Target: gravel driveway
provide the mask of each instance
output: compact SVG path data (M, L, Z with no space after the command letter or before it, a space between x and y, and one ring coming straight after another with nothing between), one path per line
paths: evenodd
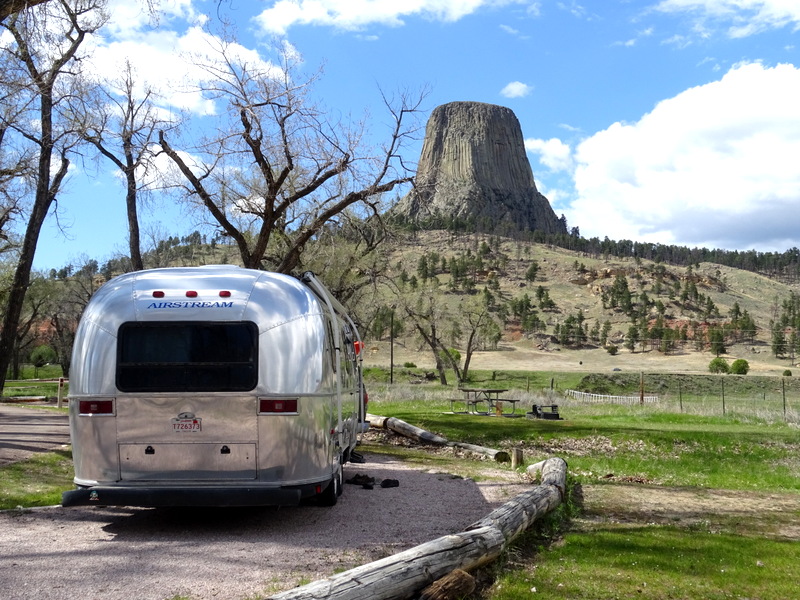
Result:
M348 484L336 507L315 507L244 509L162 509L58 507L0 513L0 579L3 597L9 600L162 600L184 595L194 600L235 600L265 596L375 560L449 533L461 531L528 486L513 483L481 482L415 469L389 458L365 453L367 464L346 465L345 479L357 474L400 481L400 487L367 489Z

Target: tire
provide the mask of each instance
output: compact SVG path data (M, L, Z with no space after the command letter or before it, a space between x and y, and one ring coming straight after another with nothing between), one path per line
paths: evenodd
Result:
M342 469L340 465L337 471L329 484L318 497L318 504L321 506L333 506L337 504L338 498L342 493Z

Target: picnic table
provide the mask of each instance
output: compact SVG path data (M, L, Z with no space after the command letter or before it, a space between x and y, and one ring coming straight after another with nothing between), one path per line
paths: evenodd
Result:
M510 403L512 407L511 413L505 414L515 414L517 399L502 398L501 394L507 392L508 388L471 388L458 388L464 394L463 399L451 398L451 411L456 412L454 409L456 403L463 401L466 407L466 412L470 413L489 414L493 413L499 416L503 414L503 403ZM486 410L482 411L478 410L478 405L486 404Z

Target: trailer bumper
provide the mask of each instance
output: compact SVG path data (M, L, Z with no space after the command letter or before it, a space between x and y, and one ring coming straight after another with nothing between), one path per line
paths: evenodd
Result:
M214 486L172 487L152 487L148 488L107 486L94 486L67 491L62 494L62 506L127 506L150 507L191 507L284 506L298 505L304 498L315 495L315 486L302 486L287 488L268 488L257 486L218 487Z

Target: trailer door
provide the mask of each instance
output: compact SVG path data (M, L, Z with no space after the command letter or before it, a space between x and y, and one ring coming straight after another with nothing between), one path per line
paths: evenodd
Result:
M252 391L257 383L258 331L253 322L129 322L119 327L116 382L120 393L116 400L117 436L121 479L128 481L159 481L182 480L210 481L255 479L257 472L257 405Z

